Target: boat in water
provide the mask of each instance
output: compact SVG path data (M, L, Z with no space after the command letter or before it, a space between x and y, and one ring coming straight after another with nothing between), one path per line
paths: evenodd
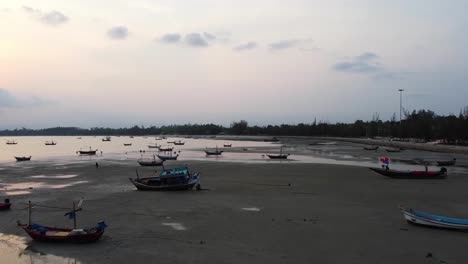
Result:
M10 200L9 199L5 199L3 203L0 203L0 211L7 210L9 210L11 206Z
M132 146L132 143L123 143L124 146Z
M30 161L32 157L32 156L25 157L27 156L19 157L15 156L16 161L20 162L21 161Z
M53 141L46 141L45 144L46 146L53 145L57 145L57 142L56 142L52 140Z
M140 166L163 166L163 163L164 161L160 159L156 159L155 155L154 157L153 155L153 159L141 159L137 160L137 161Z
M71 211L66 213L65 216L74 221L73 228L62 228L46 226L33 223L31 219L32 205L29 200L29 220L28 224L23 224L18 220L17 225L25 231L33 240L45 242L70 243L88 243L98 241L103 234L107 226L104 221L99 221L96 226L88 228L76 228L76 213L82 210L81 205L82 201L81 200L77 208L75 208L75 203L73 203L73 207ZM38 205L33 205L36 207L41 207Z
M171 147L167 147L159 146L159 151L163 152L167 151L171 151L175 148Z
M110 142L111 141L111 137L109 136L106 137L101 140L104 142Z
M437 166L451 166L455 165L456 161L456 158L451 159L453 160L441 161L437 161Z
M219 150L217 146L215 149L206 149L205 151L206 155L210 156L213 155L220 155L224 152L223 150Z
M382 175L388 177L392 178L407 179L445 179L447 176L447 169L443 167L438 171L430 171L426 170L422 171L410 171L394 170L387 168L389 167L385 167L383 168L369 168L369 169Z
M226 147L230 147L228 148L232 147L232 144L228 144L226 143L222 146Z
M179 140L180 141L174 141L173 144L176 145L183 145L186 143L184 142L183 142Z
M5 143L8 145L14 145L19 144L14 140L9 140Z
M89 150L81 150L81 149L78 151L77 152L78 154L83 155L96 155L97 151L98 151L97 149L95 150L91 149L91 147L89 147Z
M159 175L159 176L143 178L139 178L138 171L137 174L137 178L128 178L135 186L139 190L165 191L186 190L190 190L196 186L197 190L201 189L200 182L200 174L197 172L193 173L189 171L188 167L177 167L179 168L163 169Z
M404 217L408 222L413 224L439 228L459 230L468 231L468 219L455 218L437 215L425 212L412 209L407 209L400 207L402 213Z

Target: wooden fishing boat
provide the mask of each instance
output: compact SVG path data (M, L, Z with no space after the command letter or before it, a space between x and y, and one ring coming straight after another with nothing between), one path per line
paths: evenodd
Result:
M46 242L69 243L87 243L94 242L100 239L104 232L107 226L104 221L99 221L96 226L88 228L84 228L76 229L76 212L80 211L82 207L78 206L78 209L75 209L75 205L73 202L73 210L65 214L65 216L69 216L69 218L74 220L73 228L61 228L45 226L33 223L32 224L31 217L31 211L32 206L30 201L29 204L29 224L23 224L19 221L17 221L17 225L23 229L31 238L37 241Z
M160 149L158 150L162 152L165 151L171 151L175 148L171 147L163 147L161 146L157 149Z
M451 159L453 160L443 161L437 161L437 165L440 166L451 166L455 165L456 161L456 158Z
M407 209L400 207L404 217L408 222L413 224L439 228L459 230L468 231L468 219L464 219L448 217L433 214L425 212L412 209Z
M147 148L158 148L162 146L156 144L152 145L151 144L147 146L149 147Z
M287 159L290 154L283 154L282 151L283 147L281 145L280 152L279 154L266 154L266 156L267 156L271 159Z
M21 157L17 157L15 156L16 161L20 162L21 161L27 161L31 160L31 158L32 156L27 157L25 156Z
M225 144L222 146L227 147L232 147L232 144Z
M393 170L386 168L369 168L369 169L382 175L385 176L392 178L407 179L443 179L447 177L447 169L443 167L438 171L409 171Z
M10 200L9 199L5 199L3 203L0 203L0 211L7 210L9 210L11 206Z
M164 191L187 190L193 189L195 186L197 190L201 189L200 182L200 176L198 172L193 173L189 171L188 167L178 167L180 168L163 169L159 176L143 178L139 178L138 171L137 174L137 178L128 178L135 186L139 190Z
M137 161L140 166L162 166L164 161L160 159L156 159L156 158L154 155L152 160L139 159L138 161Z
M213 155L220 155L225 151L221 150L219 150L216 146L216 149L211 149L213 150L206 149L205 151L206 155L210 156Z
M399 148L386 148L385 150L388 152L393 152L391 153L395 152L399 152L402 150Z
M8 145L14 145L19 144L15 141L13 140L9 140L5 143Z
M99 150L95 149L97 150L92 150L90 146L89 150L81 150L81 149L78 151L77 152L78 154L83 155L96 155L96 152Z
M132 146L132 143L123 143L124 146Z
M379 146L367 146L362 149L366 150L378 150Z
M177 160L177 159L179 155L159 155L158 153L157 157L161 160L163 161L170 160Z
M176 145L183 145L186 143L184 142L183 142L179 140L180 141L174 141L173 144Z

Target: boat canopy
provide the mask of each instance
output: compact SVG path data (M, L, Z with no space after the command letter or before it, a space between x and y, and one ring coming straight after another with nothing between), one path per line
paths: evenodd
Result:
M178 168L165 169L161 172L160 176L163 177L165 176L166 177L186 175L189 175L189 171L187 167L180 167Z

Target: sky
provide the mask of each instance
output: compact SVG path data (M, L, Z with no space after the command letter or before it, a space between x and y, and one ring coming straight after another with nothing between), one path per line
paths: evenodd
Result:
M255 125L310 123L314 121L353 122L358 119L369 121L376 112L384 121L399 113L399 89L403 89L403 107L408 110L429 108L439 114L457 114L468 102L468 15L468 0L442 0L326 0L199 0L195 1L177 0L86 0L74 1L52 0L30 0L18 1L0 0L0 129L21 128L43 128L56 126L101 127L116 127L198 123L212 123L228 125L233 121L243 119Z

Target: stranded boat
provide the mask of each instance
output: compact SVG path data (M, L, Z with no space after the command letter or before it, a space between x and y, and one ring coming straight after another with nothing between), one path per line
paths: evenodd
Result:
M464 219L448 217L433 214L421 211L411 209L407 209L400 207L404 217L408 222L413 224L441 228L450 229L461 230L468 231L468 219Z
M124 146L132 146L132 143L123 143Z
M170 160L177 160L177 159L179 155L159 155L158 153L157 157L161 160L163 161Z
M438 171L408 171L394 170L388 169L388 167L384 168L368 168L371 170L380 174L391 178L408 179L443 179L447 177L447 169L443 167Z
M143 178L139 178L138 171L137 174L137 178L128 178L135 186L139 190L166 191L185 190L189 190L195 187L199 190L201 189L200 182L200 176L198 172L193 173L189 171L188 167L180 167L176 168L168 169L163 169L159 176Z
M176 145L183 145L186 143L184 142L183 142L179 140L180 141L174 141L173 144Z
M27 157L25 156L21 157L17 157L15 156L16 161L20 162L21 161L27 161L31 160L31 158L32 156Z
M81 149L78 151L76 152L79 153L81 155L96 155L96 152L99 150L95 149L97 150L92 150L90 146L89 150L81 150Z
M456 158L451 159L453 160L443 161L437 161L437 166L450 166L455 165L456 161Z
M378 150L379 146L367 146L362 149L366 150Z
M46 146L51 145L57 145L57 142L54 142L53 140L51 141L46 141L45 144Z
M290 154L283 154L282 151L283 147L281 145L280 152L279 154L265 154L271 159L287 159Z
M151 160L140 159L137 161L140 166L162 166L164 161L159 159L157 160L154 155L152 160Z
M15 141L13 140L9 140L5 143L8 145L14 145L19 144Z
M171 151L175 148L171 147L167 147L159 146L158 150L162 152L165 151Z
M207 149L205 151L206 155L210 156L213 155L220 155L225 151L219 150L218 150L217 146L216 149L212 150L214 149L211 150Z
M85 243L94 242L98 240L103 234L107 226L104 221L99 221L95 227L77 229L76 224L76 212L83 210L80 206L82 202L81 200L76 210L74 202L73 204L73 210L64 215L74 220L73 228L61 228L45 226L33 223L32 224L31 217L31 213L32 205L29 200L29 224L23 224L19 221L17 221L17 225L23 229L31 238L37 241L48 242L77 243Z

